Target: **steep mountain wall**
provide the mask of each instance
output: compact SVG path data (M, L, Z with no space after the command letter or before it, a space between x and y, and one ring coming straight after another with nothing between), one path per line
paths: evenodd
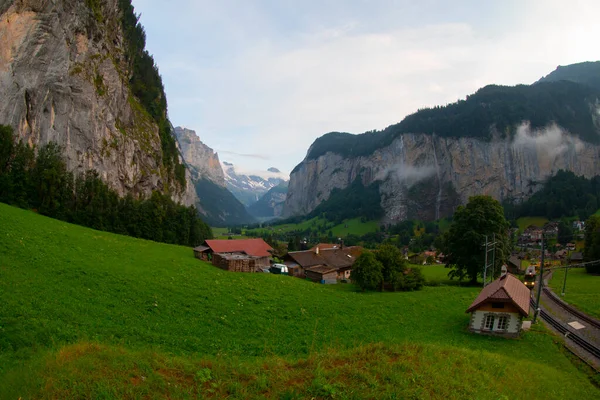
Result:
M542 130L531 132L527 125L521 125L512 139L504 139L497 133L489 140L470 138L439 137L427 134L402 134L386 146L378 149L367 155L346 157L331 151L314 158L307 157L292 173L283 216L303 215L310 212L329 197L334 188L347 188L357 177L367 186L376 181L380 181L381 205L385 213L383 221L387 223L415 218L430 220L450 215L458 204L465 203L471 195L486 194L498 199L521 199L531 194L540 182L560 169L569 170L579 175L591 176L600 174L600 146L583 142L554 125Z
M188 166L195 169L199 177L210 180L220 186L225 187L225 178L218 155L209 147L200 140L195 131L177 126L174 131L184 159Z
M63 147L69 169L81 172L90 168L98 171L103 179L120 194L148 195L154 190L171 193L174 199L188 205L195 203L197 199L194 188L189 182L183 189L164 166L159 127L132 93L129 86L132 70L126 59L124 37L121 24L122 11L117 0L82 1L78 0L0 0L0 124L11 125L20 138L34 145L43 145L53 140Z

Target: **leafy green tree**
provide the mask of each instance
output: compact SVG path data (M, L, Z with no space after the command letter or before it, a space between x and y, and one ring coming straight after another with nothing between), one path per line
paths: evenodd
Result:
M557 241L563 246L570 242L573 238L573 230L571 224L570 224L566 221L563 220L559 222L558 229L558 234Z
M366 251L364 251L356 260L353 266L351 274L351 280L357 284L363 291L368 290L374 290L378 288L383 281L383 265L378 261L373 253Z
M406 269L406 261L402 255L401 251L396 246L389 244L380 245L375 255L376 259L382 264L382 272L383 276L382 285L383 289L383 283L395 284L398 274Z
M425 278L422 272L421 268L413 267L408 270L403 271L398 273L395 281L394 286L395 290L408 291L421 290L425 283Z
M489 196L472 196L467 205L458 207L453 217L453 221L448 232L444 236L443 246L442 250L445 255L446 267L451 268L449 274L450 278L457 278L461 281L468 278L471 284L476 284L477 277L483 275L485 235L491 241L495 233L495 272L499 274L501 265L508 257L510 247L509 230L510 226L504 216L504 212L500 203Z
M8 171L10 162L14 154L14 140L12 128L9 126L0 125L0 176L5 175Z
M600 259L600 216L596 215L592 215L586 222L585 237L584 257L586 261L592 261ZM585 270L589 273L600 273L600 266L596 265L588 265Z

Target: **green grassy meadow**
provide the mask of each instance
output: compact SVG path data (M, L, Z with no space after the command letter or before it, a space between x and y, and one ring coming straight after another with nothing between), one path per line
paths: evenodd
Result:
M539 325L516 341L468 333L469 315L464 312L480 290L455 286L426 287L423 291L403 293L359 293L349 285L326 286L286 276L263 274L239 274L223 271L194 258L191 248L156 243L83 228L0 204L0 399L136 398L399 398L462 399L537 398L543 389L544 398L599 398L600 390L591 383L589 373L574 363L551 334ZM535 374L513 373L534 370Z
M531 225L542 227L549 221L546 217L522 217L518 219L517 220L517 224L520 231L522 232L528 227Z
M331 229L335 237L343 237L347 236L351 234L355 235L362 236L368 233L376 232L379 226L378 222L374 220L370 221L362 222L360 218L355 218L353 219L347 220Z
M361 236L371 232L376 232L379 226L378 222L374 220L363 222L362 223L360 218L356 218L352 219L346 220L343 223L336 225L329 229L327 229L325 233L331 230L334 237L344 237L350 234ZM274 232L277 233L292 233L298 231L302 232L317 225L328 224L327 220L317 217L315 217L299 223L274 225L268 228L257 228L250 231L260 234L266 234Z
M596 318L600 318L600 276L587 274L584 268L575 268L569 270L567 274L567 278L565 294L562 298L568 303L576 307L582 311ZM565 271L562 269L553 272L553 276L550 282L550 286L557 295L561 296L564 280L564 275Z

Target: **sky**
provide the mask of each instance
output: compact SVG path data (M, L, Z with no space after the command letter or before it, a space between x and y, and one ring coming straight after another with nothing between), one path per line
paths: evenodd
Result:
M220 160L235 164L237 170L264 170L274 166L287 174L300 162L315 139L330 131L357 133L388 127L421 108L443 105L462 99L487 84L529 84L550 73L559 65L600 60L599 1L511 0L486 1L322 0L132 0L147 35L147 49L153 55L163 79L167 96L169 116L173 125L195 130L202 141L219 153Z

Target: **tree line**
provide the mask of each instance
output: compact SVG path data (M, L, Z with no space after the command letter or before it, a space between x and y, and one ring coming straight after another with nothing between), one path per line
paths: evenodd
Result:
M315 140L307 155L307 159L316 159L329 151L347 157L369 156L377 149L390 145L401 134L414 133L433 134L440 137L470 137L482 140L491 140L494 131L505 138L511 138L523 121L529 121L532 129L539 129L555 123L567 130L575 133L585 141L595 143L599 141L593 115L590 109L590 104L594 104L600 95L598 89L589 85L566 81L555 81L526 85L508 86L488 85L462 100L443 106L422 109L404 118L400 123L392 125L381 131L371 131L357 135L339 132L328 133ZM301 163L292 172L296 172Z
M154 191L149 199L136 199L131 195L120 198L118 194L102 181L95 170L89 170L82 174L76 175L68 170L60 148L56 143L50 143L39 148L36 155L35 149L20 141L16 141L11 127L0 125L0 202L35 210L44 215L91 228L167 243L195 246L212 237L212 229L200 219L195 207L187 207L176 203L168 196Z
M181 187L185 187L185 166L180 163L175 139L172 132L172 126L167 116L167 101L161 76L153 58L145 48L146 44L146 34L143 27L139 22L140 15L136 15L131 0L119 0L119 5L121 12L121 24L123 32L125 45L125 57L129 65L130 75L129 84L131 91L158 126L162 150L162 161L167 170L173 173Z
M353 266L351 274L351 278L363 291L368 290L379 290L406 291L419 290L425 285L425 279L420 268L416 267L409 268L406 261L397 247L391 244L383 244L376 251L370 252L365 250L356 260Z
M600 208L600 176L596 176L590 179L576 175L570 171L559 170L555 175L544 182L531 182L531 190L538 184L543 184L542 188L521 204L515 199L508 199L503 204L508 219L515 219L525 216L545 216L550 219L556 219L576 216L581 220L586 220Z

